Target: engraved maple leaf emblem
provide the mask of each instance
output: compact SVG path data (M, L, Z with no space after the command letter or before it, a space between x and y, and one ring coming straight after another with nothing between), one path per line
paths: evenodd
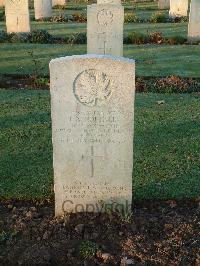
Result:
M75 80L74 85L74 94L78 101L85 105L90 106L95 106L100 105L107 99L108 99L111 94L111 84L110 80L106 74L100 71L95 70L93 69L89 69L91 70L86 70L80 73Z

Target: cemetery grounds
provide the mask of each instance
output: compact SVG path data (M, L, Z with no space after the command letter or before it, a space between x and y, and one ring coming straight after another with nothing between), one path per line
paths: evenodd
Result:
M34 32L29 41L23 40L16 35L8 37L3 32L5 25L3 9L0 9L0 121L1 126L0 137L0 246L0 264L9 264L60 265L119 265L155 265L200 265L198 228L200 201L199 155L200 151L199 138L199 129L200 48L198 44L190 45L186 43L187 33L187 20L183 19L177 22L167 21L167 10L159 11L159 16L155 15L157 11L157 2L137 3L125 3L126 22L124 26L124 57L136 59L136 90L133 185L133 215L120 215L116 213L108 213L99 215L89 214L74 214L64 219L54 219L54 206L50 105L48 64L51 59L63 56L86 53L86 3L70 3L64 8L54 8L54 21L34 21L33 9L31 9L31 27Z

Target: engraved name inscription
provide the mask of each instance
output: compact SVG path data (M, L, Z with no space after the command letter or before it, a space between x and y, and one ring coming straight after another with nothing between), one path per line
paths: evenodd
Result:
M76 112L72 112L70 116L66 117L65 124L64 128L59 128L54 131L57 135L58 141L68 143L86 143L90 144L97 143L122 143L126 140L123 137L123 133L119 127L120 121L120 115L116 116L114 111L110 113L105 113L102 111L89 111L89 109L86 113ZM80 134L76 134L77 131Z

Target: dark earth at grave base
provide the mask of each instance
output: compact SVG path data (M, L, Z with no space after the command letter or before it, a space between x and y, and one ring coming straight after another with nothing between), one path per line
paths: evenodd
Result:
M200 202L198 198L196 201L180 202L173 201L161 202L138 202L134 204L132 216L123 216L116 213L112 214L72 214L68 217L58 219L54 218L54 204L51 200L43 202L2 200L0 203L0 265L122 265L200 265L200 233L199 229L200 219Z

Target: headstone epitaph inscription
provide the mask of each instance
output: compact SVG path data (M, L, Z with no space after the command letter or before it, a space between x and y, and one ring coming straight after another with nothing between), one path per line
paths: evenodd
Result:
M7 32L9 33L14 32L18 33L23 32L30 32L29 10L28 4L28 0L6 0L5 9L6 18L6 22Z
M114 208L119 204L125 208L131 204L132 200L133 129L134 113L135 71L135 66L134 61L120 57L116 57L104 55L85 55L66 57L52 60L50 64L51 88L51 98L53 153L55 202L55 210L56 216L62 215L67 212L80 212L89 211L100 212L102 207L109 203Z

